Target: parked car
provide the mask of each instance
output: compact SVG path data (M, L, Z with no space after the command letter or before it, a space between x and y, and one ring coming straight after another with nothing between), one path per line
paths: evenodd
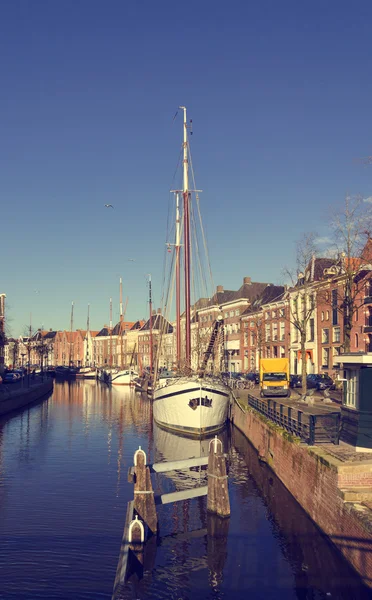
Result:
M12 372L7 372L6 374L5 372L3 379L3 383L7 384L8 383L16 383L20 378L16 373Z
M256 384L260 383L259 382L259 373L254 372L250 372L246 374L245 377L248 381L252 381Z
M331 377L327 375L323 374L308 374L307 377L307 386L309 389L314 388L318 390L334 389L334 383Z
M292 374L291 376L290 374L290 387L293 388L301 387L302 385L302 379L301 375L296 375Z

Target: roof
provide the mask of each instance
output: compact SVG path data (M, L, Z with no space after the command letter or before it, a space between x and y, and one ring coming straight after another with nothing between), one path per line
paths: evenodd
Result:
M120 322L120 320L114 327L112 331L112 335L118 335L122 332L130 330L135 323L133 322L128 322L124 321Z
M56 337L57 333L57 331L49 331L45 333L45 335L43 334L44 339L54 339Z
M314 270L313 281L319 281L323 279L324 279L324 270L331 267L332 266L336 263L335 259L329 258L315 258L314 263ZM307 268L311 270L312 266L312 260Z
M106 326L105 326L98 332L96 337L107 336L109 336L109 328Z
M217 304L221 305L241 299L248 299L252 303L258 298L269 284L268 283L253 282L249 283L245 283L236 291L229 290L219 291L214 294L209 303L210 305Z
M135 322L131 328L131 331L138 330L142 328L146 321L144 320L139 320Z
M286 288L283 286L279 286L271 284L267 284L261 295L254 300L250 306L246 308L242 315L247 315L256 311L260 309L263 305L268 304L271 302L277 302L283 300L285 294Z
M161 315L162 314L156 313L158 314L152 315L151 319L152 329L157 330L163 331L165 333L173 333L173 327L170 322ZM145 331L150 329L150 320L149 318L143 326L142 326L140 331Z

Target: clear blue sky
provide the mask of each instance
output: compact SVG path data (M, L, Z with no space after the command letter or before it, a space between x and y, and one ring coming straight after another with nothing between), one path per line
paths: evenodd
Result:
M307 230L327 235L328 206L341 205L346 192L372 196L372 168L354 162L356 158L372 154L371 1L326 1L188 1L187 6L175 1L71 0L5 0L0 3L0 143L1 243L0 292L6 292L13 335L22 332L32 311L33 327L69 328L71 300L75 301L75 327L85 327L87 304L91 302L91 326L98 329L108 320L110 295L114 298L114 317L118 315L118 277L124 278L124 295L129 297L126 319L133 320L147 314L145 273L152 273L155 305L159 303L169 192L181 142L181 122L171 122L178 105L185 104L194 123L193 158L199 188L204 190L201 200L215 283L237 290L245 275L259 281L281 282L283 266L294 264L295 242ZM116 209L104 209L104 203L112 203Z

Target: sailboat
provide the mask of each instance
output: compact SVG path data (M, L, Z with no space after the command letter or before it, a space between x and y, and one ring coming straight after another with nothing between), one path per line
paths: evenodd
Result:
M122 280L120 277L120 318L118 326L114 329L118 328L117 334L114 332L120 343L120 366L113 366L112 337L112 301L110 298L110 326L109 330L110 336L109 347L110 355L109 362L110 366L102 371L99 376L99 379L105 383L117 386L135 386L134 380L138 377L138 372L131 366L128 368L124 367L123 345L124 323L124 318L126 310L126 305L123 312Z
M205 352L201 367L192 365L191 330L191 235L190 231L191 221L191 191L189 187L189 151L186 107L179 107L183 112L183 215L184 281L185 303L184 311L185 317L185 335L183 373L181 369L181 322L180 299L180 275L181 221L179 203L180 191L176 191L175 269L176 289L176 319L177 373L171 377L155 377L153 397L153 414L155 422L162 427L188 435L203 436L218 431L223 428L227 420L230 401L230 391L221 376L210 375L206 373L208 361L212 355L216 341L221 338L223 330L223 319L221 314L213 324L210 342Z

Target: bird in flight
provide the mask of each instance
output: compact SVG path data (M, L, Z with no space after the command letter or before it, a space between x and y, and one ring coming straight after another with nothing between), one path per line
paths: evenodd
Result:
M135 262L135 259L131 258L128 258L128 261Z
M108 207L114 208L112 204L105 204L104 206L108 208L110 208Z

